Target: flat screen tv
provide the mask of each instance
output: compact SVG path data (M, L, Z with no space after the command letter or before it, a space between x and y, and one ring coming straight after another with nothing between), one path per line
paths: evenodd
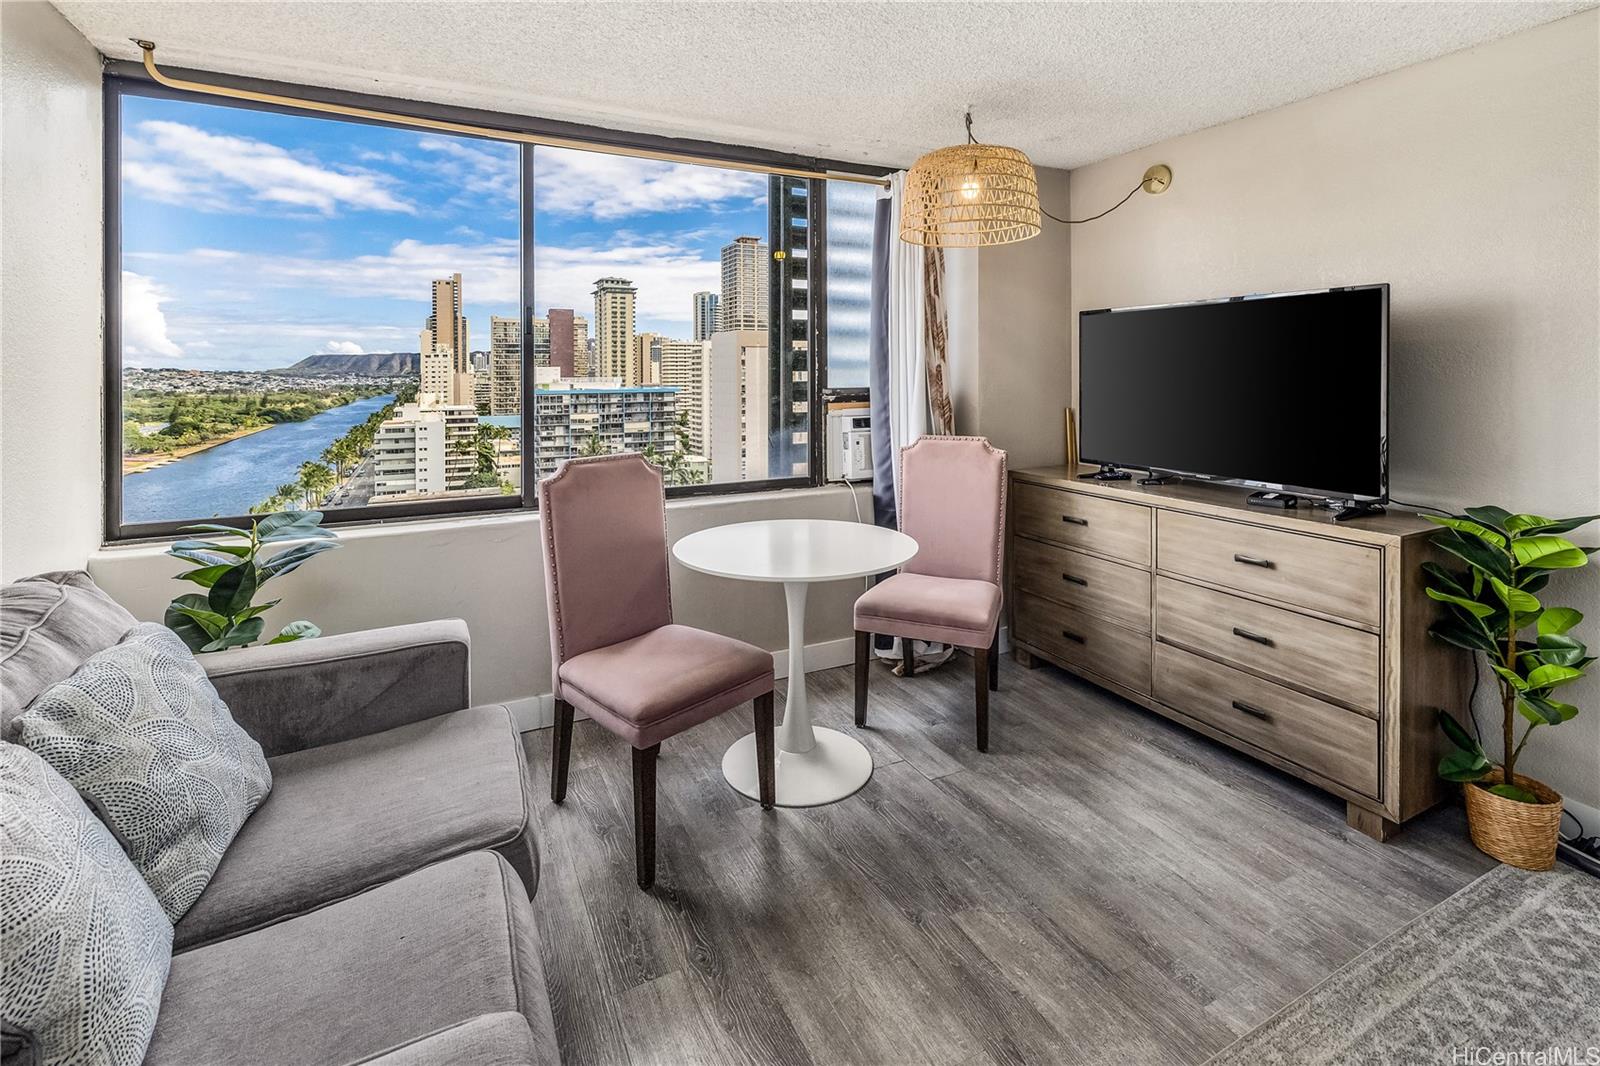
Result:
M1080 314L1079 441L1083 461L1325 498L1386 502L1387 369L1389 286L1381 284L1157 306L1085 311Z

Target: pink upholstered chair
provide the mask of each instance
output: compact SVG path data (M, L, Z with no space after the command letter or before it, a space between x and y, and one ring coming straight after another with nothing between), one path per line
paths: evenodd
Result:
M988 691L998 689L997 637L1000 612L1006 485L1006 455L981 437L925 436L900 450L899 523L901 531L918 541L918 553L899 573L874 586L857 600L854 611L856 636L855 719L857 726L865 726L871 635L884 634L902 638L905 677L914 675L913 640L946 643L974 650L977 749L988 750Z
M539 484L556 713L552 744L551 799L558 804L565 798L574 707L632 745L637 882L648 890L655 876L655 771L660 742L749 700L754 700L761 806L769 809L774 803L773 664L771 653L739 640L672 623L662 474L657 468L632 453L568 460Z

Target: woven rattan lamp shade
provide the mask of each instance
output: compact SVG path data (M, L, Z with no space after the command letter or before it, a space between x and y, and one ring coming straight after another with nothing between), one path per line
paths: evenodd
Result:
M909 243L937 247L971 247L1007 244L1032 238L1041 232L1041 213L1035 170L1025 153L1015 148L977 143L938 149L919 158L907 174L899 238Z

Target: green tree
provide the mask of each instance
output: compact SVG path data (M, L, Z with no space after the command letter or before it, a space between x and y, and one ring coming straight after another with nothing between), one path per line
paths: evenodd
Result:
M581 457L586 457L610 454L610 450L602 440L597 433L591 433L580 445L577 454Z
M308 461L303 463L300 468L299 486L305 493L306 506L308 510L314 509L317 503L326 492L332 489L336 481L332 470L323 463Z

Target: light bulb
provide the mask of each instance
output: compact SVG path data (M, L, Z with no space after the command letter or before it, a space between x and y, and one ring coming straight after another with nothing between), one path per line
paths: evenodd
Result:
M963 182L961 188L961 194L963 198L969 201L975 200L980 196L982 189L981 182L975 177L967 177Z

